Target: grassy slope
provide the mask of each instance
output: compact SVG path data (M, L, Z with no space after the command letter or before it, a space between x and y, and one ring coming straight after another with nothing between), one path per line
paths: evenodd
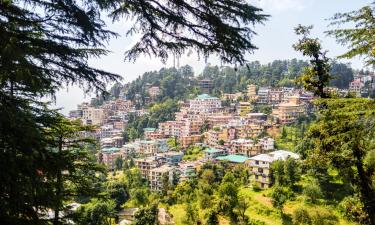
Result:
M298 196L295 200L287 202L284 207L284 211L285 215L283 219L281 216L272 206L271 200L268 196L271 190L264 190L257 192L254 191L250 188L241 188L240 192L239 194L250 198L250 205L246 212L247 216L253 220L257 220L264 223L268 225L279 225L292 224L292 215L294 211L298 208L302 207L306 208L309 212L318 211L322 211L331 212L336 215L339 219L339 225L354 225L355 223L350 222L342 218L338 211L334 207L321 204L311 204L305 203L303 196ZM180 204L177 204L170 207L169 211L173 217L176 225L184 225L183 221L184 215L185 217L184 205ZM225 225L230 224L228 220L222 217L219 217L220 225ZM204 210L200 210L200 218L204 219Z

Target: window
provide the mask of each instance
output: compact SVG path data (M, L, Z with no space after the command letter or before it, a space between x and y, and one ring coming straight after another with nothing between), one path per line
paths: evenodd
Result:
M255 161L255 164L258 165L259 165L259 161Z
M261 173L263 173L263 169L262 168L258 168L258 172Z

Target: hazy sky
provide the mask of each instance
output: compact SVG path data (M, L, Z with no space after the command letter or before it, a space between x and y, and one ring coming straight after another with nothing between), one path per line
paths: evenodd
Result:
M359 8L371 2L373 0L250 0L251 3L263 9L266 13L272 15L264 25L258 25L254 28L258 35L254 37L253 42L259 49L252 55L247 55L247 59L250 61L258 60L263 63L266 63L276 59L282 59L301 58L303 57L292 49L292 44L296 42L297 38L293 33L293 29L297 24L310 25L314 25L313 35L318 37L323 41L323 45L325 49L329 50L328 56L334 57L345 51L345 48L337 44L334 39L325 36L324 31L326 31L329 23L328 19L338 12L348 12ZM147 71L160 69L162 67L170 67L174 65L171 59L166 64L162 64L158 58L141 57L135 63L124 61L124 53L137 40L137 36L129 37L124 36L131 23L124 21L112 24L110 20L106 20L110 29L122 35L122 37L111 40L106 48L112 52L107 56L97 59L90 60L90 64L95 67L119 74L124 78L123 82L127 82L132 80ZM56 108L62 108L62 113L66 114L70 110L75 109L76 105L84 101L89 101L92 96L84 96L84 92L77 87L70 87L59 92L56 97ZM209 63L216 65L221 65L216 57L209 58L206 63L203 59L198 60L197 56L193 54L189 57L186 56L181 58L180 65L188 64L193 66L195 73L200 73L206 64ZM359 59L350 61L355 68L360 68L362 65Z

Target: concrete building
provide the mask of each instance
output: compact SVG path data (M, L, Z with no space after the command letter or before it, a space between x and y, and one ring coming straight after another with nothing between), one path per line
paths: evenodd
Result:
M151 169L153 169L159 167L161 164L157 159L156 157L149 157L147 158L141 158L135 159L135 163L137 167L140 171L143 177L147 179L149 177Z
M249 162L249 166L252 174L252 179L254 183L258 185L262 188L268 188L272 186L273 182L271 167L272 162L273 162L277 160L285 160L290 157L295 159L299 159L299 156L297 154L287 151L282 150L278 150L267 154L261 154L250 158Z
M361 95L361 91L364 86L364 84L361 80L361 79L357 78L359 79L356 79L351 82L350 81L349 87L349 91L353 93L358 97L362 96Z
M105 114L103 109L99 108L95 108L90 106L82 109L82 121L84 125L102 125L105 118Z
M99 157L101 162L106 165L109 170L114 170L115 168L115 162L117 158L123 158L123 152L121 152L119 148L105 148L101 150L99 154L102 155Z
M160 88L156 86L153 86L148 89L149 96L150 94L151 99L157 99L155 98L161 94L161 92Z
M231 142L231 153L241 155L248 157L250 157L261 153L262 151L262 145L258 143L256 143L252 140L248 139L237 139L232 141Z
M216 158L217 157L221 156L226 155L226 151L218 149L212 148L204 150L205 155L205 159L208 160L212 160Z
M163 187L164 183L163 178L166 176L168 178L168 182L171 184L172 184L175 171L174 167L168 166L169 165L164 165L159 167L150 169L148 176L148 180L150 185L151 190L158 191L160 191Z
M298 118L307 114L306 105L306 104L300 101L299 96L293 96L289 98L288 102L285 102L281 103L273 110L272 115L276 117L281 124L291 124L295 122Z
M191 112L198 113L210 113L215 112L221 109L221 101L219 98L210 96L211 95L205 94L203 94L198 96L194 99L190 100L190 105L189 109Z
M206 94L210 94L213 87L213 81L209 79L203 79L198 81L200 89L201 92Z
M249 101L253 102L254 101L256 100L257 96L257 94L256 89L257 89L256 85L250 84L247 87L247 95L249 99Z
M239 114L242 118L243 117L250 113L253 108L251 104L252 103L246 102L239 102L237 105L237 110L238 116Z

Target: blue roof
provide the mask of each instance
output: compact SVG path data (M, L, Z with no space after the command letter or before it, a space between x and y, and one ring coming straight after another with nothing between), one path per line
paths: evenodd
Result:
M220 156L215 158L218 160L224 160L235 163L243 163L249 159L248 157L240 155L228 155L224 156Z

